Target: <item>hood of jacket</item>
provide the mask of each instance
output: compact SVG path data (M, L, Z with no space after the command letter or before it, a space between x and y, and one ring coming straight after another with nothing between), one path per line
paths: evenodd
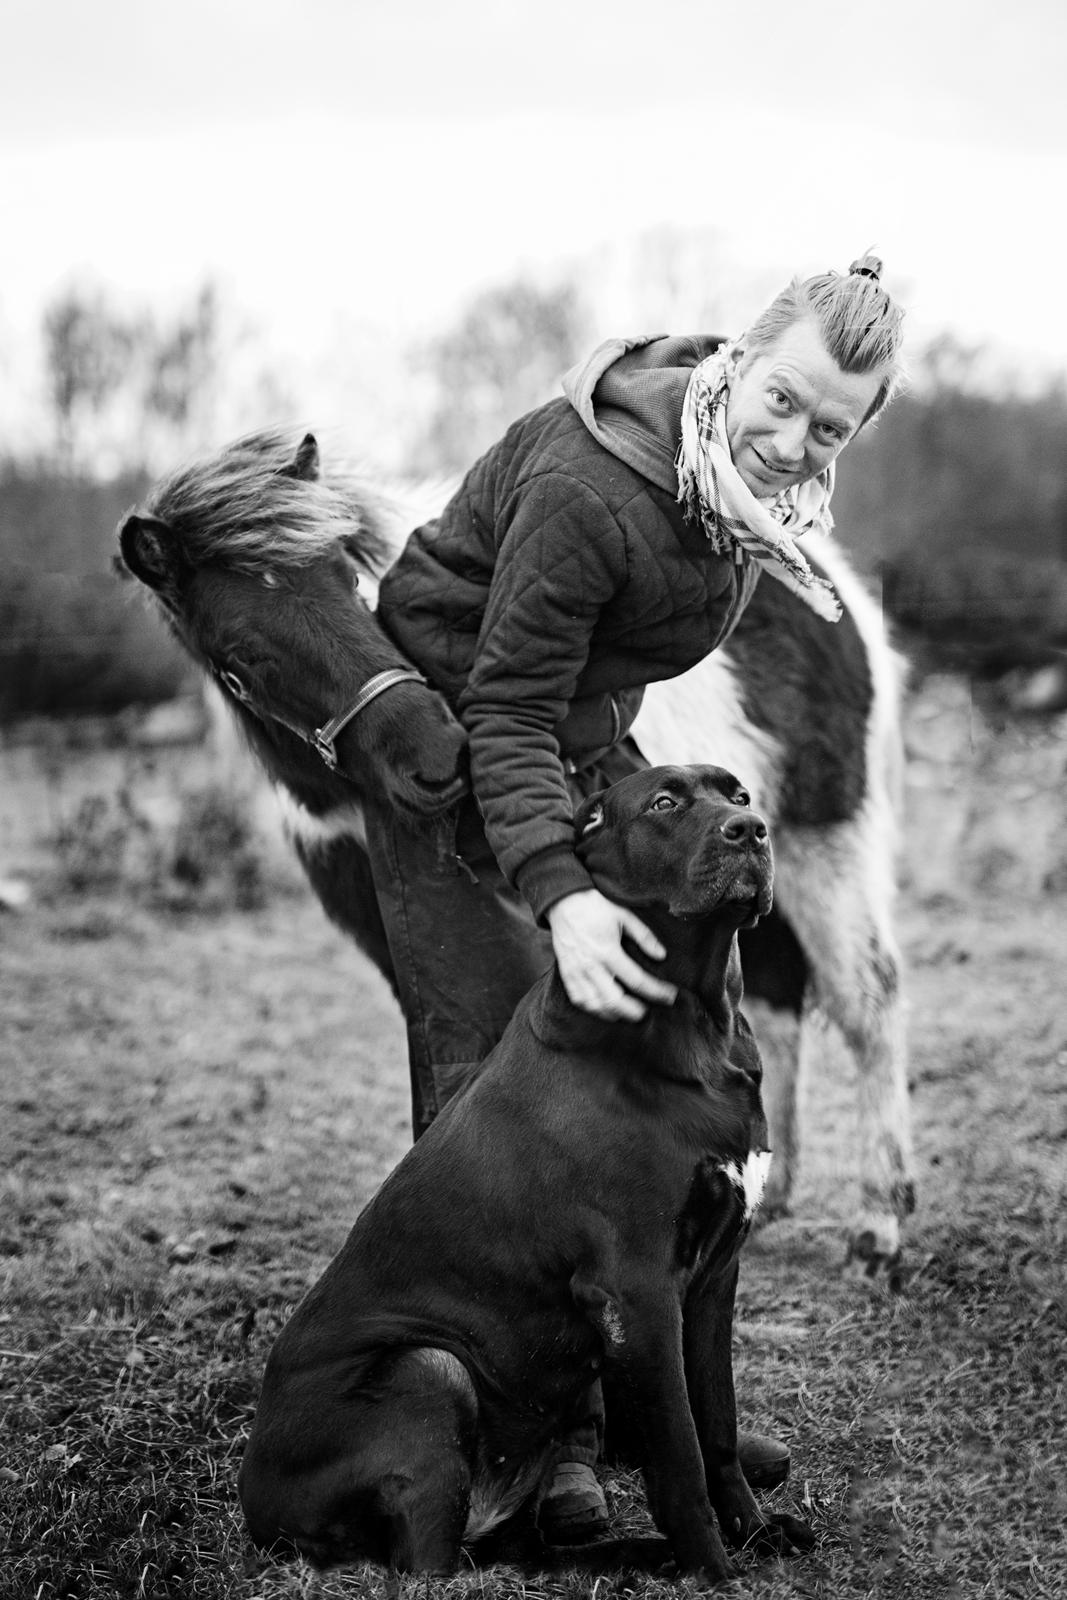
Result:
M709 335L672 336L658 335L627 339L609 339L597 347L588 358L571 368L563 377L563 391L591 433L610 452L672 495L677 493L676 455L680 444L682 404L693 368L722 345L725 336Z

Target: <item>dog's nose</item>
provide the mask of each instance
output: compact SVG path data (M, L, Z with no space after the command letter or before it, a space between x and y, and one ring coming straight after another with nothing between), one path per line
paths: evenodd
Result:
M762 817L752 811L745 811L731 816L722 826L721 832L727 843L733 846L763 847L768 843L768 829Z

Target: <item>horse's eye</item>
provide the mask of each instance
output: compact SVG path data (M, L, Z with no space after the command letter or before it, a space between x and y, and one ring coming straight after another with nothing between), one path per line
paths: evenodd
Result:
M218 674L220 682L235 698L242 701L248 699L248 691L242 679L235 673L228 669L221 669Z
M671 795L665 792L656 795L651 803L649 809L655 811L663 811L674 809L677 805L677 800Z
M733 797L732 803L738 806L747 807L751 805L751 798L748 792L743 789L738 789Z

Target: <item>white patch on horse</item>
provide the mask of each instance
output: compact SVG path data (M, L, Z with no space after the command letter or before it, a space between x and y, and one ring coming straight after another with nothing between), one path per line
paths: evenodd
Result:
M902 798L903 774L903 754L899 730L899 705L907 674L906 660L890 646L882 611L852 567L844 551L831 538L823 538L811 552L831 582L851 616L864 645L872 681L872 705L867 728L866 761L868 784L885 788L879 798L887 801L887 824L894 829Z
M749 1221L760 1203L772 1159L772 1152L766 1151L750 1151L742 1168L734 1161L724 1162L720 1169L733 1185L744 1205L744 1221Z
M678 677L650 684L630 732L644 757L653 765L715 764L733 772L751 793L753 804L773 821L780 787L782 752L776 740L745 717L728 644Z
M297 801L287 789L277 786L275 793L283 829L291 844L299 843L306 851L313 851L344 838L352 838L365 849L367 840L363 807L357 800L334 808L321 815L313 814Z

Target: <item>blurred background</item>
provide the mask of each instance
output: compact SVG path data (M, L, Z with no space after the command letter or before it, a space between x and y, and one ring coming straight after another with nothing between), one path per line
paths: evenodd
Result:
M877 8L838 3L587 0L191 0L147 6L136 0L7 0L0 80L0 749L4 761L0 872L18 874L43 811L35 773L52 796L71 782L71 748L154 748L203 735L201 688L155 618L111 572L115 522L154 475L251 427L298 421L387 475L416 478L461 470L519 413L555 393L565 367L608 334L739 330L793 274L839 268L869 247L884 257L886 286L906 305L911 389L841 463L836 525L913 663L912 752L960 762L945 778L958 788L978 752L1008 748L1015 776L1040 749L1038 782L1059 794L1067 687L1067 313L1063 197L1067 192L1067 14L1057 0L902 0ZM52 832L67 822L49 799Z

